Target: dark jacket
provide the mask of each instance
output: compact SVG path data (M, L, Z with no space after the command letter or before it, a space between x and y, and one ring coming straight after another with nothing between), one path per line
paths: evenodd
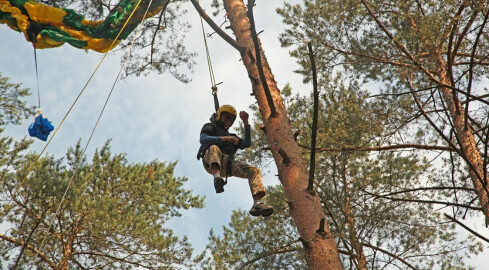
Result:
M228 155L230 160L233 160L235 154L238 149L244 149L251 146L251 134L249 125L245 125L245 139L240 138L235 134L231 133L230 134L228 130L224 129L224 123L215 120L215 114L213 114L210 119L210 122L205 124L201 129L200 138L201 145L197 155L197 159L203 157L208 148L212 145L217 145L223 154ZM222 141L219 137L223 136L236 136L239 140L238 145L234 145L230 142Z

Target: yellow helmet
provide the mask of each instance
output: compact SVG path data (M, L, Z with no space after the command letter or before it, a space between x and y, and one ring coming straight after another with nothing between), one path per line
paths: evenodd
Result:
M221 114L224 112L230 113L232 115L236 118L237 114L236 110L233 106L229 105L223 105L218 109L217 114L216 120L219 121L221 118Z

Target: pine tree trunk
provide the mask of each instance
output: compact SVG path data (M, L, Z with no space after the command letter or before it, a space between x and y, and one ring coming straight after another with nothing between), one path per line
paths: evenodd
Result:
M484 182L485 177L483 167L485 166L473 134L469 124L465 125L465 115L464 108L457 96L454 96L452 89L445 87L440 87L441 91L452 120L452 126L456 132L457 138L460 144L460 149L462 150L471 166L469 166L469 173L481 207L486 219L489 220L489 206L488 191L489 187L488 182ZM446 64L441 54L440 53L438 58L439 68L439 78L440 82L446 85L451 85L446 68Z
M291 215L294 220L304 247L306 260L309 268L321 270L330 269L343 269L339 256L336 244L330 232L329 225L325 221L324 234L320 228L320 221L325 217L318 197L307 192L308 178L308 172L297 143L294 139L292 129L278 88L273 75L261 49L260 49L265 76L278 114L274 117L270 117L270 109L259 76L255 60L256 59L253 41L251 36L249 19L246 14L247 10L242 0L223 0L232 29L237 38L238 42L246 50L241 53L241 57L250 78L254 95L258 103L260 112L265 124L265 130L278 171L280 180L284 188L287 201L289 202ZM289 163L283 154L290 158Z

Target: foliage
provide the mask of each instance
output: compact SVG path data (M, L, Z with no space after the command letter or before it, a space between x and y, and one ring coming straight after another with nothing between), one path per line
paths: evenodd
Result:
M22 89L20 84L11 83L9 77L3 77L0 72L0 128L8 124L20 124L20 121L30 116L34 113L34 107L29 107L23 99L31 94L28 89Z
M202 263L204 269L307 269L303 256L302 245L297 238L297 233L295 225L289 215L288 210L288 206L284 198L283 188L279 186L267 188L267 197L266 201L273 206L275 210L273 215L268 218L256 218L250 217L248 211L237 210L233 212L229 225L224 227L224 232L222 237L217 235L211 230L207 250L212 254L212 260L209 258ZM202 256L204 257L206 252Z
M381 269L385 267L403 269L411 267L418 269L465 269L464 259L479 252L483 246L472 237L466 241L458 241L454 225L445 223L441 212L434 209L433 205L420 202L425 198L422 192L412 193L399 192L430 184L438 185L441 172L435 172L420 152L406 151L386 151L376 152L347 150L381 146L386 129L386 117L390 108L371 100L367 92L360 90L358 83L352 81L348 84L337 77L324 90L320 96L317 148L322 150L317 153L316 181L315 186L340 251L345 268L358 267L359 253L364 253L368 268ZM305 261L289 268L282 268L279 262L284 260L281 256L297 259L295 252L280 254L279 243L292 243L298 239L298 233L287 228L292 222L286 210L281 191L273 187L270 200L274 206L283 204L282 209L268 219L257 221L242 212L233 214L231 222L222 237L217 237L211 232L209 249L215 266L219 269L242 266L247 262L261 269L305 269ZM309 161L310 134L312 123L312 97L293 96L290 87L286 86L282 93L294 128L301 131L297 141L304 151L302 157ZM270 158L267 141L262 132L254 134L254 147L243 155L255 162L267 163ZM249 257L247 248L258 244L260 253ZM279 231L288 236L288 241L279 241ZM355 249L358 242L363 249ZM255 227L254 222L265 224ZM259 240L256 235L266 238ZM235 246L240 248L229 249Z
M95 153L91 163L81 156L80 143L67 151L66 161L52 157L39 158L34 154L29 154L12 166L10 170L2 172L2 196L3 221L11 223L12 227L0 242L3 260L8 261L15 261L24 241L29 238L29 244L24 251L23 260L19 263L22 267L42 269L54 265L60 266L64 263L70 268L131 269L140 267L150 269L170 269L189 265L192 249L186 238L180 240L171 231L163 226L172 217L180 216L180 210L203 206L203 198L191 195L191 191L182 190L182 185L188 179L173 176L175 163L168 164L156 161L145 164L129 164L123 154L111 154L108 141L102 148ZM15 241L8 241L5 237L9 237ZM21 187L15 194L16 187Z

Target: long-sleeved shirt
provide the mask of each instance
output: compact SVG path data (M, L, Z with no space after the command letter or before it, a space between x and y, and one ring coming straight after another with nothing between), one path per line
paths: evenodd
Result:
M223 136L213 136L203 132L200 135L200 142L201 144L210 145L218 145L222 142L225 142L220 138ZM250 125L244 125L245 133L245 135L244 139L240 139L239 142L238 147L239 149L243 149L247 148L251 146L251 130ZM230 135L228 136L232 136L234 135Z
M206 123L203 127L200 134L200 140L201 146L198 151L197 158L200 159L204 154L210 145L217 145L221 150L224 154L228 155L231 160L233 159L237 149L244 149L251 146L251 130L250 125L244 125L245 133L245 138L243 139L239 138L236 134L231 134L221 126L215 122L211 121L211 123ZM224 141L220 138L224 136L236 136L239 140L238 145L234 145L230 142Z

